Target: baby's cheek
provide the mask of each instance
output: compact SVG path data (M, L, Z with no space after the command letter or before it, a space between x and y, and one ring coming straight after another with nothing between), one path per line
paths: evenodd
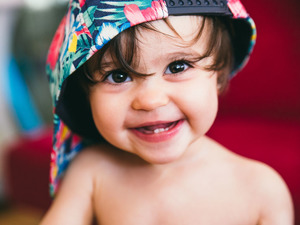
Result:
M185 103L189 105L189 109L190 110L186 111L186 115L188 118L190 122L192 127L198 132L200 132L204 134L209 130L213 123L216 117L218 109L218 101L217 94L213 92L203 93L198 93L194 95L193 96L190 100Z
M114 124L108 122L106 122L110 120L105 120L99 121L95 121L96 126L99 132L104 139L110 143L110 144L115 145L115 143L120 132L116 129L116 125L115 127Z

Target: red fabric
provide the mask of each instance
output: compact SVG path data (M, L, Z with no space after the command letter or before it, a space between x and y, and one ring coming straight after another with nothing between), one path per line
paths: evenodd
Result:
M5 160L5 168L7 183L7 191L9 200L14 204L29 205L45 211L49 207L51 200L49 194L49 181L50 159L50 153L52 145L52 131L47 132L36 136L39 137L32 138L24 137L9 147L9 150Z
M257 42L249 62L245 69L232 80L229 91L224 100L223 111L229 113L238 111L244 114L251 113L278 116L293 116L299 118L300 112L300 74L299 70L300 54L300 28L299 30L300 18L299 14L300 8L300 2L297 0L266 0L262 1L244 0L243 2L257 26Z

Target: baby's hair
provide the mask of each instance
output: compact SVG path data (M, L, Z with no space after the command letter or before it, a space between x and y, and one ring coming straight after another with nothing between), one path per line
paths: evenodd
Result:
M142 24L129 28L118 35L93 56L88 62L84 64L81 71L83 74L79 80L86 94L89 95L89 88L93 85L100 81L93 75L95 71L101 72L99 73L104 75L106 66L103 60L106 54L110 55L115 65L123 71L127 73L139 76L146 76L150 74L143 74L135 70L138 63L137 57L138 47L138 42L137 33L146 29L158 32L151 23ZM227 86L230 72L233 66L233 52L229 32L230 27L227 18L215 17L207 17L205 16L200 24L198 34L188 44L193 44L197 42L203 33L204 27L207 26L211 28L209 34L206 52L202 55L196 61L213 55L213 63L205 68L210 71L218 71L218 87L219 93L222 93ZM168 19L162 20L167 24L170 29L175 33L177 37L181 38L171 24Z

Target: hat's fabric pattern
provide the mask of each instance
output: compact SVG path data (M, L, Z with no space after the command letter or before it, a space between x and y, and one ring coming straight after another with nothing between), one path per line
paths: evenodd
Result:
M233 15L233 18L247 18L248 16L248 14L245 8L239 0L228 0L228 3L227 4L231 11Z
M251 27L252 33L251 35L249 44L248 49L248 56L247 54L240 65L239 65L231 72L230 77L231 78L244 68L245 66L248 62L251 54L255 45L257 37L256 27L255 23L252 18L248 16L245 19Z
M164 0L71 0L69 4L68 12L61 22L50 47L48 55L46 68L49 80L54 110L54 124L53 147L51 155L50 191L53 196L59 187L59 182L70 162L73 158L82 148L88 144L85 140L71 131L56 113L56 107L60 97L63 83L69 75L70 75L84 63L96 52L104 46L108 42L122 31L132 26L145 22L152 21L168 17L168 9ZM252 41L249 47L249 55L252 50L256 36L254 24L239 0L229 0L227 3L233 14L233 18L244 18L253 27ZM247 61L246 55L243 63ZM239 69L237 67L234 73ZM244 66L241 63L240 67Z

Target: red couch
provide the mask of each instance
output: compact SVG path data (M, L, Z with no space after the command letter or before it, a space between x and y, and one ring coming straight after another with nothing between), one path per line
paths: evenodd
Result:
M265 162L279 172L286 182L292 194L295 207L296 223L300 225L300 74L298 66L300 62L300 31L299 26L300 18L298 14L300 7L300 0L266 0L262 1L244 0L246 7L257 24L258 36L257 44L251 59L246 68L232 80L227 94L220 98L220 110L219 115L209 135L233 151L245 156ZM10 199L17 203L23 203L45 209L50 205L50 199L48 193L48 177L51 143L51 131L37 139L26 139L22 138L20 142L12 147L7 156L7 180Z
M42 211L46 211L49 207L51 203L51 199L49 193L49 181L50 159L50 154L52 147L52 129L46 129L33 136L28 136L22 137L14 144L10 145L6 155L5 164L5 176L6 192L9 203L15 206L27 206L34 207Z

